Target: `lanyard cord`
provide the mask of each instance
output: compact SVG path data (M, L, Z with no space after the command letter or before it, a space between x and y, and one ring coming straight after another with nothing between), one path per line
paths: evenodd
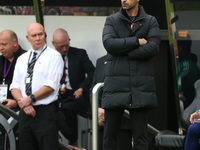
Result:
M3 75L4 81L7 76L11 68L12 64L14 60L15 59L13 59L8 68L8 70L7 67L7 59L5 59L4 68L4 75L3 73L4 77ZM7 69L7 71L5 70Z
M42 51L38 57L37 56L36 62L38 60L42 53L46 50L47 46L42 50ZM30 58L32 54L32 50L29 56L28 63L27 61L27 66L30 66L29 65ZM27 73L28 71L28 67L27 68Z

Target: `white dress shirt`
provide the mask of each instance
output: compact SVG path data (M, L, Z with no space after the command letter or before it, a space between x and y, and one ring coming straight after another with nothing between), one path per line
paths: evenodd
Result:
M45 105L49 104L53 102L57 99L60 82L63 72L64 63L60 53L53 49L47 46L45 50L46 45L40 50L35 51L38 53L36 62L33 70L32 85L32 93L36 92L37 91L43 86L48 86L55 90L54 91L53 93L52 93L47 97L37 101L33 103L34 106L39 105ZM22 94L23 98L27 96L25 92L25 79L27 72L27 67L33 55L34 49L33 51L32 49L27 52L21 55L17 60L14 72L13 80L11 85L10 86L10 90L16 88L20 90ZM41 50L45 49L43 52Z

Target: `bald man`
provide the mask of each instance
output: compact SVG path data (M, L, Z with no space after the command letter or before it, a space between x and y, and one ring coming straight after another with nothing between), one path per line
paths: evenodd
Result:
M60 90L62 99L61 102L61 108L63 113L64 113L66 120L66 122L68 125L72 134L69 139L69 144L72 145L77 146L78 133L77 122L77 114L80 115L85 118L90 117L90 107L89 94L89 90L91 86L93 78L94 70L95 69L87 54L86 50L73 47L70 46L70 39L68 34L66 30L59 28L54 32L53 39L52 43L57 51L59 51L63 58L65 63L64 66L65 66L63 70L63 76L61 81L62 87Z
M19 127L18 131L19 137L19 150L59 150L58 137L58 132L56 120L57 105L56 103L60 82L62 76L63 62L61 55L55 50L51 48L46 45L46 34L44 28L41 24L37 23L33 23L28 26L27 30L27 34L26 38L31 45L31 49L26 53L20 56L17 61L15 69L12 83L10 87L12 94L17 101L20 108L19 119Z
M4 91L2 90L5 89L6 94L4 97L0 97L1 102L5 104L5 106L16 111L18 110L17 103L14 99L10 91L9 90L10 85L12 81L14 69L16 62L17 58L22 54L26 52L26 51L21 48L18 43L18 39L16 34L14 31L10 30L5 30L0 33L0 51L2 55L0 57L0 86L1 90L0 91Z

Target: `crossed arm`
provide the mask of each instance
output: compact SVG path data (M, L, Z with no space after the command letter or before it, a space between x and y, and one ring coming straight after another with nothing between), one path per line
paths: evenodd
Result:
M23 97L21 91L18 89L15 88L11 90L11 92L13 96L17 101L18 104L21 109L23 109L26 114L35 117L36 113L36 112L32 105L32 99L29 97L31 96ZM51 87L47 86L44 86L39 89L39 90L32 94L36 95L35 96L35 99L38 100L42 99L48 96L54 91Z

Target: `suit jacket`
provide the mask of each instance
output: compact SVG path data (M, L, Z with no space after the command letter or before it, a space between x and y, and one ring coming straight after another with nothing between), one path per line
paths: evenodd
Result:
M79 114L80 115L84 117L86 112L90 111L89 91L90 87L91 88L93 77L94 72L95 68L88 56L86 50L82 49L79 49L74 47L70 47L67 54L68 60L68 72L70 84L72 88L73 91L77 90L78 88L82 88L83 90L83 96L80 100L71 102L72 103L63 104L63 107L69 108L73 110Z
M101 82L104 82L105 74L105 69L104 69L107 62L106 59L107 59L107 55L105 55L97 59L96 64L96 68L94 74L92 87L96 86L94 85Z
M14 59L11 67L6 77L5 82L8 86L7 97L9 99L13 99L13 97L10 91L9 90L10 85L12 81L13 75L14 70L17 58L22 54L26 52L27 51L23 50L19 45L19 47L16 53L14 53ZM5 60L5 59L7 59L2 56L0 56L0 84L2 84L4 73L4 66ZM8 67L10 64L9 60L8 62L7 60L7 70L8 68Z
M107 55L105 55L97 59L96 64L96 68L94 74L92 86L92 89L97 83L101 83L104 82L105 74L105 67L107 62L106 61ZM101 100L103 89L99 92L99 96L98 97L100 98L98 104L99 102L99 106L101 106Z
M79 88L83 88L84 92L88 92L92 84L93 77L94 71L95 70L94 66L90 60L86 52L87 51L83 49L73 48L75 47L70 47L67 55L68 57L68 66L69 78L71 86L73 90L77 90ZM87 78L86 76L87 73Z

